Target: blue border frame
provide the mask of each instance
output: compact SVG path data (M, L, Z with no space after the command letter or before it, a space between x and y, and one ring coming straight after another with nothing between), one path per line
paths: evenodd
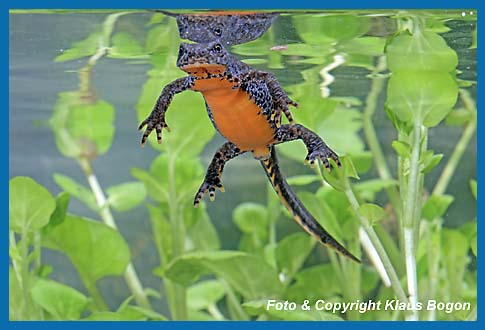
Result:
M237 8L268 9L396 9L404 8L409 9L477 9L479 13L482 6L480 1L464 0L420 0L396 1L392 3L382 0L342 0L333 2L329 1L307 0L290 1L286 0L268 0L264 2L260 0L229 1L213 0L185 0L179 3L148 0L106 0L102 1L96 0L48 0L44 1L24 0L3 0L0 4L2 10L0 18L6 28L2 35L4 45L9 42L9 19L8 10L13 9L68 9L97 8L101 9L134 8L213 9L233 9ZM333 327L335 323L297 322L195 322L47 322L8 322L8 294L5 294L1 302L3 312L0 321L0 329L63 329L67 327L74 329L80 329L97 327L118 329L125 328L158 329L162 327L166 329L224 329L228 327L236 329L248 328L261 329L281 329L281 327L295 329L307 329L324 326ZM343 322L338 325L343 329L351 329L369 326L384 329L390 326L401 328L416 326L432 329L437 329L458 327L463 328L476 328L484 325L480 313L482 309L478 308L478 322L421 322L415 323L393 322L391 326L388 322ZM4 117L1 143L4 150L9 150L9 113L4 109L9 109L9 94L8 90L9 82L9 52L2 51L0 55L4 64L5 83L2 116ZM0 189L3 221L7 220L8 200L8 174ZM478 125L477 136L478 150L480 150L481 127L484 115L478 110ZM3 236L5 240L3 249L4 265L8 264L8 241L5 230ZM2 271L0 275L4 288L4 292L8 293L8 271ZM483 158L478 153L477 158L478 165L477 180L480 186L483 180L480 171ZM478 218L484 212L479 199L477 204ZM478 279L478 298L482 297L482 286ZM478 65L478 81L484 72L482 66ZM479 44L483 41L481 30L478 34ZM5 166L4 173L8 171L7 165L4 161L1 167ZM479 232L484 225L478 220ZM481 265L478 261L478 274L481 274ZM479 245L482 245L483 239L478 239ZM477 48L477 57L481 56ZM479 31L482 25L478 23ZM482 104L477 99L477 105Z

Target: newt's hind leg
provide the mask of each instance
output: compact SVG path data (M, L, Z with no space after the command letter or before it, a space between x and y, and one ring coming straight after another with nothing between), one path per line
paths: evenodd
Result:
M210 164L206 173L204 181L200 187L194 199L194 207L197 207L200 202L208 190L209 192L209 197L212 202L215 198L215 192L216 188L224 192L224 189L221 180L222 173L226 162L244 153L246 151L241 151L234 143L230 142L226 142L215 154Z
M286 124L278 128L275 134L275 144L301 139L307 148L308 152L305 162L309 162L312 167L317 159L320 159L326 168L330 170L330 164L328 159L332 159L336 162L338 166L341 166L338 156L335 152L328 147L325 143L316 133L299 124L292 125Z

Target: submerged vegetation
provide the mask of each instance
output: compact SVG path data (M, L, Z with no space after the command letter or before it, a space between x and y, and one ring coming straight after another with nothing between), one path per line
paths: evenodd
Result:
M271 27L261 38L229 49L249 64L268 68L281 80L286 91L301 107L293 112L295 120L318 133L340 154L343 166L329 172L322 168L306 169L306 174L287 178L298 189L301 200L330 233L364 261L360 265L323 248L303 231L281 235L276 226L290 217L268 185L266 201L241 203L232 213L232 219L241 233L237 251L222 249L221 238L226 234L214 225L204 203L195 210L191 201L205 174L199 155L215 134L199 94L189 92L175 98L166 119L172 130L159 145L153 135L149 138L150 146L159 152L148 168L131 168L132 181L102 188L92 161L107 156L115 135L116 108L96 95L93 85L93 71L103 57L122 61L121 65L150 64L137 105L133 128L149 114L163 86L184 74L174 66L180 41L175 20L158 12L150 15L144 40L117 25L137 12L108 13L100 28L59 55L55 62L79 60L84 64L77 70L79 89L60 93L49 122L60 154L78 163L86 183L77 182L66 174L53 173L53 179L62 190L56 197L31 178L19 176L10 179L9 238L9 315L11 320L327 320L474 320L476 316L476 219L464 219L457 228L448 226L443 219L456 198L447 190L467 147L474 142L476 128L475 81L461 79L457 66L460 59L442 35L448 31L447 21L461 17L453 12L400 11L378 15L350 12L281 15L284 24ZM147 287L139 276L127 242L118 230L115 214L144 206L151 220L152 233L160 263L152 272L161 278L160 288ZM398 300L410 308L336 312L325 310L290 310L266 309L268 299L314 305L316 301L342 302ZM370 87L363 99L350 95L332 96L333 69L352 67L364 70ZM76 289L51 278L52 269L42 258L43 249L57 250L66 255L77 271L84 287ZM98 287L99 279L122 275L131 294L115 308L110 308ZM461 129L460 139L446 142L450 148L441 154L427 147L437 125ZM380 139L373 120L379 112L385 112L394 132L393 140ZM306 153L301 143L278 146L279 153L296 162L302 162ZM77 199L97 215L95 220L68 212L70 199ZM446 303L471 303L463 310L426 309L428 300ZM295 66L302 74L293 81L283 76L286 66ZM470 199L477 196L476 180L456 183L468 187ZM475 28L466 47L476 49L476 17L469 19ZM426 179L431 173L437 178L436 183ZM211 207L224 208L217 200ZM292 26L291 33L280 27ZM158 308L160 299L167 308Z

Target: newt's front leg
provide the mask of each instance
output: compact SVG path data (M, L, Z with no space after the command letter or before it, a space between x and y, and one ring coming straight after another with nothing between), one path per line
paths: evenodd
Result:
M301 139L307 148L308 154L305 161L308 161L312 167L316 159L320 159L326 168L330 170L330 164L328 160L330 158L336 162L338 166L341 166L338 155L326 145L324 141L315 133L300 124L291 125L287 124L278 128L275 134L275 144Z
M216 188L224 192L224 189L221 180L222 173L226 162L244 153L246 151L241 151L234 143L230 142L226 142L215 154L210 164L206 173L204 181L200 187L194 199L194 207L197 207L200 202L208 190L209 192L209 198L213 201L215 197L215 190Z
M141 145L144 145L149 135L154 129L156 130L158 143L161 143L162 135L162 129L164 128L170 131L169 127L165 122L165 114L175 94L179 93L191 88L194 83L194 79L191 75L187 77L180 78L172 82L164 87L150 115L139 125L138 130L142 130L146 125L146 129L142 137Z
M241 83L236 86L240 87L251 95L255 95L259 96L261 92L260 84L253 82L261 82L265 84L271 98L273 105L272 109L275 117L280 115L280 111L284 113L290 124L295 123L288 105L291 105L298 108L298 103L290 99L286 92L283 89L274 75L268 72L260 71L251 71L241 79ZM279 120L277 120L278 124Z
M298 103L290 99L286 92L283 89L274 75L270 73L266 73L265 80L271 93L273 97L273 101L276 107L280 109L286 116L290 124L294 124L294 120L292 116L291 112L288 106L291 105L298 108Z

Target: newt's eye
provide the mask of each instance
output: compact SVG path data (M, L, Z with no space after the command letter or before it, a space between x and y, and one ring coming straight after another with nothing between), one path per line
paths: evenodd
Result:
M214 45L213 49L218 53L221 53L222 51L222 46L219 44L215 44L217 45Z
M213 29L213 33L217 36L221 36L222 34L222 29L219 27L217 27Z

